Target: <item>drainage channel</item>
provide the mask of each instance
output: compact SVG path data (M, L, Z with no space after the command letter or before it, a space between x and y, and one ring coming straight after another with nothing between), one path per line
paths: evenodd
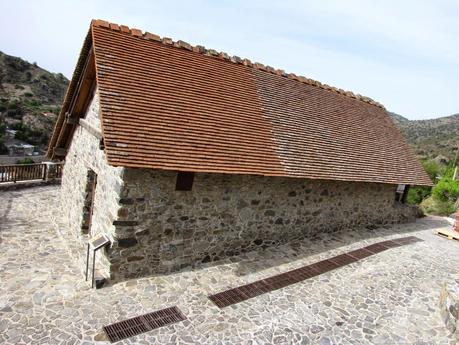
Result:
M421 239L413 236L401 238L380 242L324 260L296 269L248 284L208 296L209 299L220 308L226 307L285 287L353 263L391 248L407 245L422 241ZM111 343L128 338L171 324L186 320L186 317L177 306L171 307L128 319L102 327Z
M150 331L154 329L178 322L185 320L187 319L177 306L172 307L149 313L125 320L103 327L103 329L109 339L112 343Z
M321 261L293 270L251 283L208 296L211 301L220 308L226 307L258 296L267 293L283 288L330 271L353 263L391 248L397 247L423 241L415 236L410 236L391 240L383 241Z

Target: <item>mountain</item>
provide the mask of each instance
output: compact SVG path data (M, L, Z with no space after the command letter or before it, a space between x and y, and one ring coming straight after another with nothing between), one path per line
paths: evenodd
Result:
M0 52L0 151L4 151L5 131L6 127L16 130L16 139L35 145L41 149L45 148L61 105L69 80L60 73L52 73L40 67L35 63L30 63L20 58L8 55Z
M394 122L402 132L410 145L413 147L417 155L421 158L434 158L443 156L450 160L454 159L459 153L459 114L428 120L409 120L398 114L390 113Z

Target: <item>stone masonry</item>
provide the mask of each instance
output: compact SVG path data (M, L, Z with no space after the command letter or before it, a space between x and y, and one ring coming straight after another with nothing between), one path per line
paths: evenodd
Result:
M444 284L441 290L439 303L440 311L441 316L444 322L446 327L451 333L454 338L459 341L459 289L457 282L454 284Z
M99 99L97 91L85 117L75 132L64 167L60 197L60 214L55 218L63 220L55 223L61 235L65 239L83 271L86 264L86 245L90 237L104 232L112 242L111 247L97 255L96 267L101 274L113 281L120 281L136 277L175 271L183 268L221 259L249 251L262 249L304 237L312 238L320 233L359 227L369 227L414 220L418 209L394 203L396 185L240 175L210 174L196 174L191 191L175 191L177 172L173 172L113 167L108 165L104 152L100 147L101 131L99 112ZM94 173L98 176L89 234L86 228L88 212L88 179Z
M257 249L261 249L303 237L313 238L315 234L359 227L369 227L414 220L418 209L394 202L396 185L341 182L241 175L196 174L192 191L175 191L176 173L139 169L126 169L115 233L117 238L110 252L111 279L118 280L158 273L172 272L188 266L213 261Z
M86 124L85 128L79 125L76 130L66 158L63 173L61 186L59 215L55 219L63 220L56 223L58 230L71 249L72 254L78 261L83 272L86 265L86 248L89 238L100 233L105 233L113 242L115 229L113 222L117 219L118 201L121 190L123 169L109 166L104 153L100 148L101 127L99 115L99 96L97 91L83 120ZM83 227L86 221L84 217L87 213L87 198L90 191L87 186L90 170L97 174L97 185L94 198L94 207L91 222L92 223L90 233ZM110 269L110 264L105 254L99 256L98 252L96 265L101 274L108 277Z

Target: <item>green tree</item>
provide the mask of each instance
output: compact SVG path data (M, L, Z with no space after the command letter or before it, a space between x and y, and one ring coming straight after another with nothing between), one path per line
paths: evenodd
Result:
M432 195L434 199L438 201L447 202L453 204L459 199L459 181L452 180L452 178L448 176L444 176L435 186L432 191Z
M424 199L428 198L431 194L432 188L424 186L417 186L409 189L407 197L407 203L415 205L420 204ZM427 173L434 184L437 182L439 177L445 172L445 168L437 163L433 160L425 160L421 162L424 169Z

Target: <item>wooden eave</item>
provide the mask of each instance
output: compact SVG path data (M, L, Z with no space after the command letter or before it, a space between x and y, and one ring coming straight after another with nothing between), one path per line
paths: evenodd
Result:
M47 156L52 160L61 160L65 158L75 130L79 123L79 119L84 117L85 114L96 88L96 75L94 54L92 40L89 33L84 44L73 76L67 91L60 114L59 114L47 151Z

